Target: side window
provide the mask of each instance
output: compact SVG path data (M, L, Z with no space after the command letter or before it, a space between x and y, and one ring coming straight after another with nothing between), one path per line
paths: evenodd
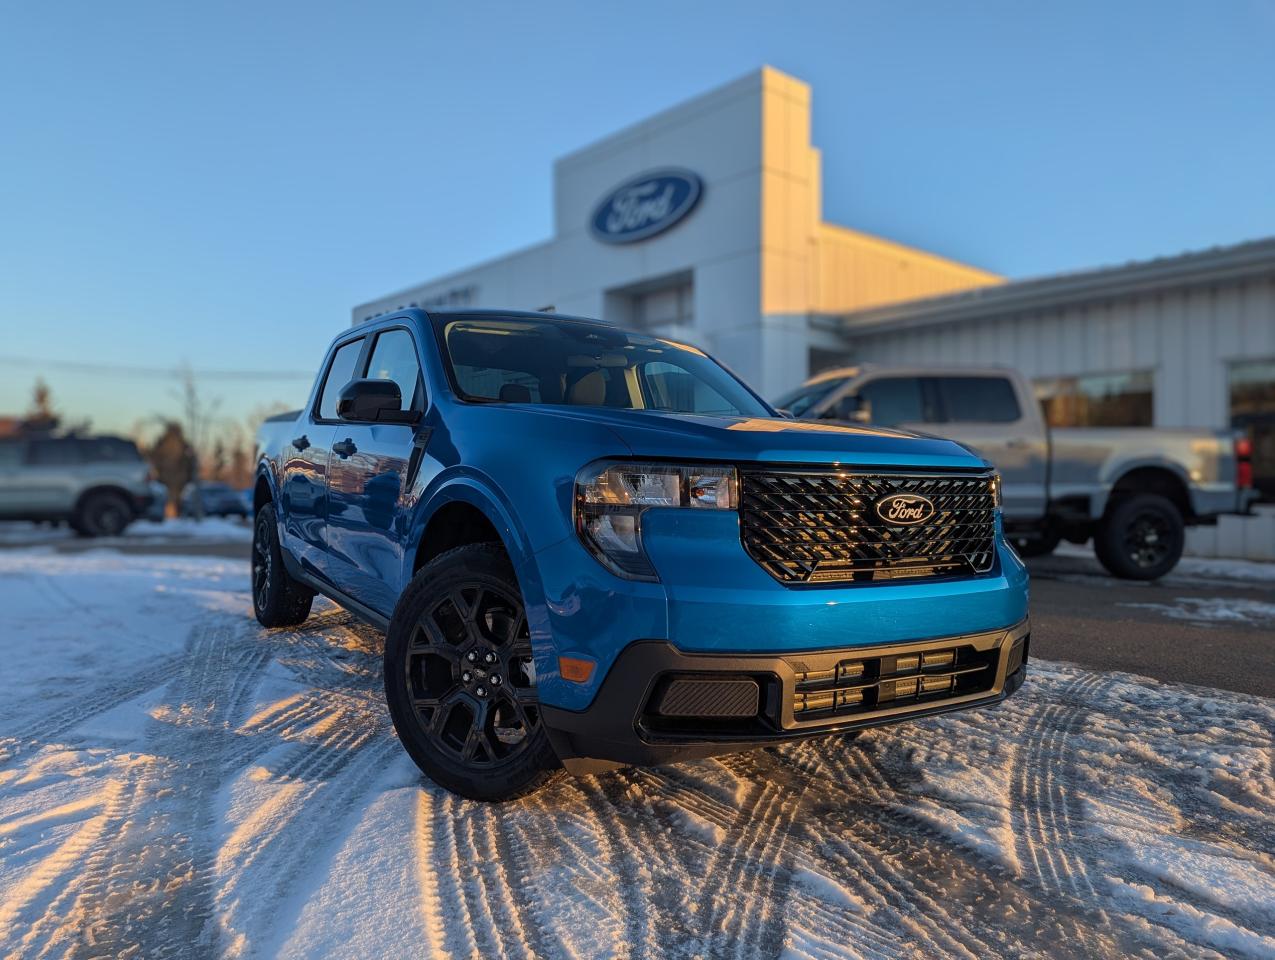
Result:
M12 440L7 441L0 441L0 468L13 467L17 466L22 462L23 445L20 441Z
M322 390L319 405L319 418L327 420L337 420L336 406L341 389L357 376L356 366L363 346L363 338L359 338L343 345L336 351L329 366Z
M407 330L396 329L383 332L376 339L366 377L373 379L393 380L399 387L403 401L401 409L410 410L422 410L423 406L420 366L413 337Z
M912 377L887 377L873 380L857 390L859 397L870 405L871 422L883 426L893 426L904 423L925 422L925 414L920 380Z
M934 381L947 422L1000 423L1014 422L1021 419L1022 413L1012 383L1006 377L939 377Z
M81 460L79 446L75 440L47 439L39 439L30 441L28 449L28 461L31 465L42 466L69 466L79 464Z

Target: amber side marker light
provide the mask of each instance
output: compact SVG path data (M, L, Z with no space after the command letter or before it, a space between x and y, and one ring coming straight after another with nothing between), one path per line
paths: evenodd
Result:
M559 657L559 669L561 677L565 680L580 683L585 683L590 679L595 665L591 660L569 657Z

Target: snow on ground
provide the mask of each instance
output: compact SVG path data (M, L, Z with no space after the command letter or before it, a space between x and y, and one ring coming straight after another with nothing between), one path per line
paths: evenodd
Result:
M1184 556L1163 582L1178 580L1234 580L1268 582L1275 584L1275 563L1240 559L1208 558ZM1095 573L1106 575L1098 563L1091 546L1081 546L1064 542L1057 547L1053 556L1091 561Z
M923 720L849 740L824 740L672 767L557 781L531 798L498 807L459 800L424 781L396 744L380 695L379 636L327 603L298 631L262 631L251 619L244 562L205 558L0 550L3 670L0 678L0 955L25 957L302 956L579 957L1128 957L1275 956L1275 701L1036 662L1025 689L998 709Z
M107 546L144 541L188 541L249 543L252 538L252 527L246 520L223 517L207 517L202 520L188 518L168 519L161 522L140 520L130 524L120 538L98 538L91 541L95 546ZM0 526L0 545L16 545L21 546L47 544L76 539L75 533L65 526L54 527L23 522L2 522Z

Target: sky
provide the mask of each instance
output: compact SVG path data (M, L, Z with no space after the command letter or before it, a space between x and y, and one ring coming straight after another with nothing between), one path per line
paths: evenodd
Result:
M554 158L768 63L813 86L813 141L824 153L824 218L1020 278L1121 262L1275 235L1275 0L1024 3L1019 2L593 3L24 3L0 0L0 416L25 410L36 376L44 377L65 417L119 432L176 412L172 370L194 368L201 395L224 422L242 421L267 404L301 405L328 340L348 323L353 305L548 238L551 233L550 175Z

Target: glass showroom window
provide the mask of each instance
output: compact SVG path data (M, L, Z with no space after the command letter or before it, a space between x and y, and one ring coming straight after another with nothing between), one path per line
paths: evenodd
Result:
M1035 381L1036 394L1041 401L1047 422L1053 427L1094 426L1126 427L1149 426L1153 425L1153 371L1130 371L1116 373L1039 379Z
M1275 501L1275 359L1231 363L1229 375L1230 411L1232 427L1246 431L1253 442L1253 454L1254 486L1260 490L1264 501Z

